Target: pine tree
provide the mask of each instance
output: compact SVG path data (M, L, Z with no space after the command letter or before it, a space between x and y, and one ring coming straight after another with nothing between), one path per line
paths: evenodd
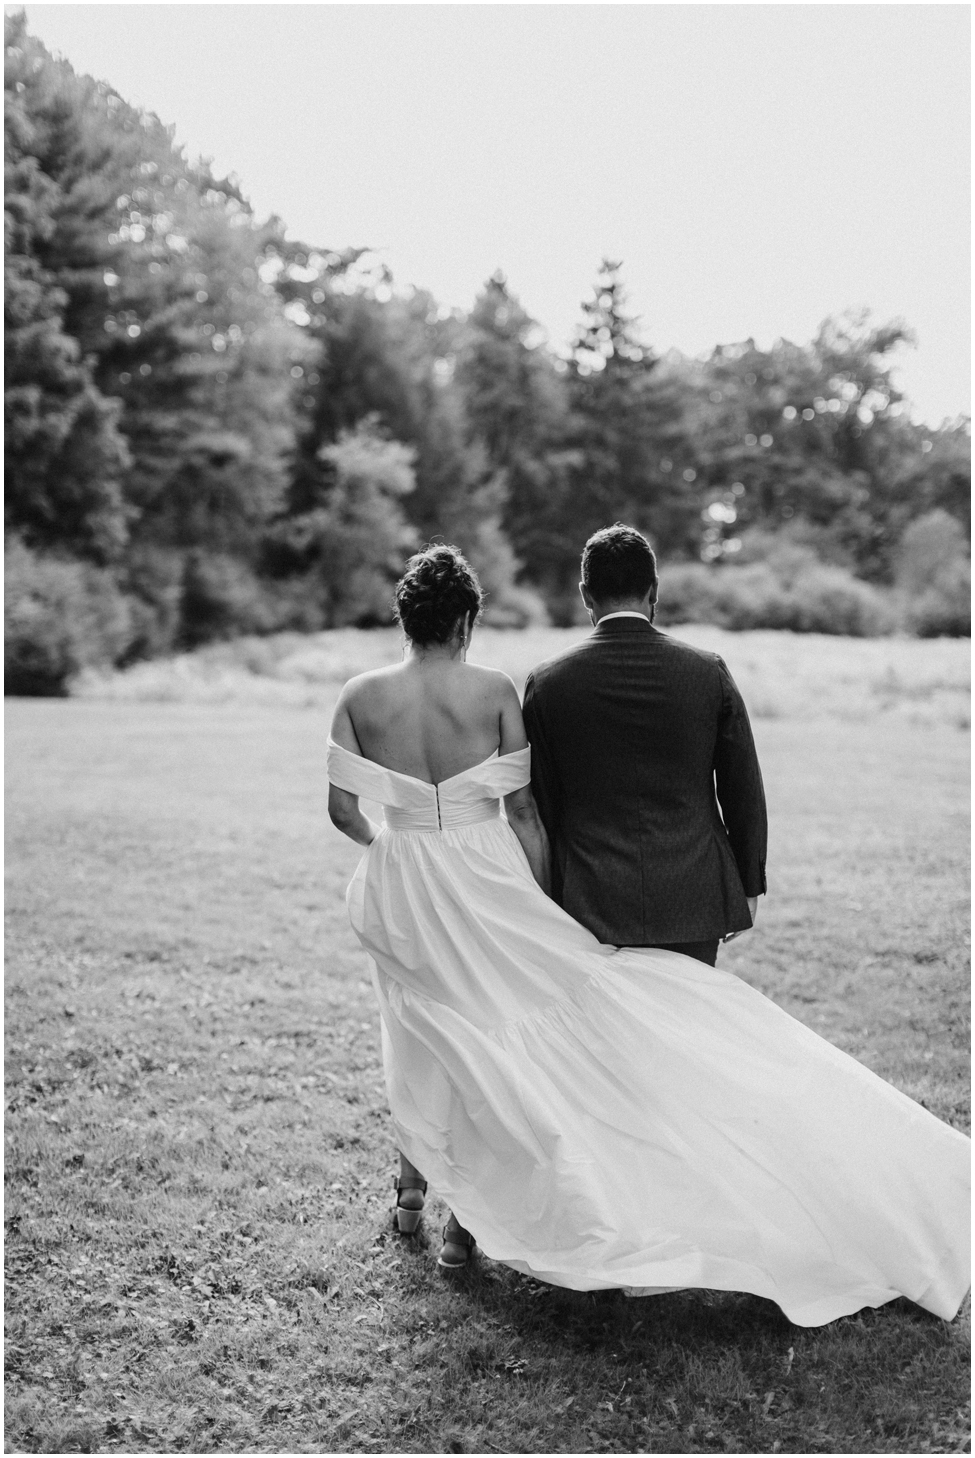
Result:
M565 442L572 452L566 456L565 484L549 527L552 594L557 594L563 619L575 613L575 588L582 545L592 532L621 518L647 533L662 553L681 553L695 533L699 509L693 484L696 478L692 449L684 424L681 393L671 377L660 370L657 357L636 333L636 320L627 314L620 264L607 259L602 262L593 298L583 304L584 319L573 344L567 380L571 418Z

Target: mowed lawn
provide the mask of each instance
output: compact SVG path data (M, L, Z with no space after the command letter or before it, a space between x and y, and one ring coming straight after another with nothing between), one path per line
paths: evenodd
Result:
M555 1291L481 1259L467 1276L445 1280L433 1264L444 1208L433 1200L419 1239L394 1236L390 1216L394 1153L382 1089L378 1028L366 963L348 928L343 896L359 852L327 823L324 753L328 696L312 707L84 700L8 702L7 1262L7 1444L16 1451L223 1452L779 1453L958 1452L967 1447L967 1317L947 1325L903 1301L810 1331L792 1327L772 1304L747 1296L694 1291L638 1300ZM813 707L754 722L771 805L770 889L756 929L722 952L721 962L951 1123L967 1128L967 733L956 723L883 711L847 722Z

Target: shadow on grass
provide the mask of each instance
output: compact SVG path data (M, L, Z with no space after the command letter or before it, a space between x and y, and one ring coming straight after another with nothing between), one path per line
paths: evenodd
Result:
M438 1237L422 1235L402 1242L401 1294L450 1313L444 1329L414 1348L414 1361L440 1366L432 1397L440 1414L441 1451L600 1452L905 1452L962 1451L966 1430L963 1410L947 1425L934 1414L964 1379L967 1349L965 1320L948 1325L903 1298L815 1329L796 1327L773 1302L746 1294L691 1290L630 1299L620 1291L580 1293L545 1285L477 1255L468 1270L445 1277L433 1264ZM472 1425L471 1392L487 1387L491 1394L491 1419ZM519 1440L517 1450L503 1445L508 1432Z

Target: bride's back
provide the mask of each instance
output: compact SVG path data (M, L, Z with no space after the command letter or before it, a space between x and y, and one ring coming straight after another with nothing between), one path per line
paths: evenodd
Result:
M463 661L481 604L481 589L469 565L456 547L434 545L412 558L397 588L396 609L409 643L404 663L364 674L346 683L337 705L332 732L338 743L386 767L434 785L482 762L495 753L522 749L526 742L517 693L508 675Z
M499 672L454 660L410 658L403 664L365 674L348 684L344 702L362 755L388 768L435 785L488 758L502 747L502 711L512 690L509 678Z

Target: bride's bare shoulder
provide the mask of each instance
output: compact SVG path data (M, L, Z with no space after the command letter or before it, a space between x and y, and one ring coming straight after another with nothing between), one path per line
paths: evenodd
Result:
M369 695L376 690L382 688L402 675L403 665L393 664L366 671L347 680L342 689L341 697L346 703L355 701Z
M361 730L382 722L396 701L395 691L391 692L390 679L401 669L401 665L391 665L364 672L346 681L338 696L331 724L331 736L338 744L355 752L362 753L358 735Z
M517 691L513 682L509 675L500 670L480 665L467 663L464 668L472 676L471 681L475 683L485 692L495 695L500 699L508 698L513 694L517 695Z

